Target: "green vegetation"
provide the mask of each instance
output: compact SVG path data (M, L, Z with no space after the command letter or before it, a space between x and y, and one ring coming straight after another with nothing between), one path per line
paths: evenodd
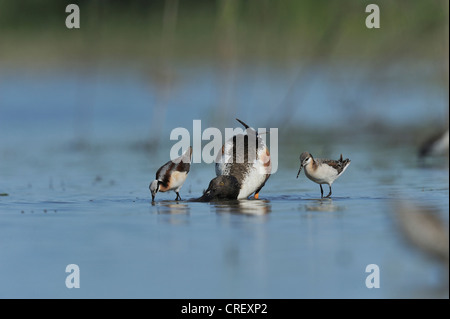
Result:
M20 1L0 0L0 60L4 63L17 63L31 65L54 63L88 63L92 60L131 62L142 61L156 64L167 60L201 61L208 59L222 61L242 61L269 60L283 63L305 59L325 59L329 58L349 60L359 59L368 60L376 59L379 63L388 62L399 57L413 61L428 59L436 60L446 59L448 50L448 0L372 1L353 0L331 1L307 0L309 1L287 0L280 1L206 0L109 1L101 0L67 1L54 0L40 1ZM70 3L79 4L81 15L81 29L69 29L65 28L65 6ZM365 25L365 6L370 3L379 4L381 15L381 29L367 29Z

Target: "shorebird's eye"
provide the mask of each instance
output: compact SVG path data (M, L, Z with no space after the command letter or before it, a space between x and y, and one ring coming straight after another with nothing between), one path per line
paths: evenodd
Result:
M220 182L219 184L220 186L224 186L224 182Z

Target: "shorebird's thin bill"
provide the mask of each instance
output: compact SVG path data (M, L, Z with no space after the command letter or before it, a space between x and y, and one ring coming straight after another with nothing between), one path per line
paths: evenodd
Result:
M302 169L302 166L300 166L298 173L296 178L298 178L299 175Z

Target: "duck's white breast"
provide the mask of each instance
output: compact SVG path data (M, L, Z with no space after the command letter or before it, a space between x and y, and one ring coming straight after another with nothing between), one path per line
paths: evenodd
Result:
M244 199L251 195L252 194L261 187L261 185L265 182L266 178L266 174L261 174L255 166L253 166L249 171L242 183L240 193L239 191L238 199Z

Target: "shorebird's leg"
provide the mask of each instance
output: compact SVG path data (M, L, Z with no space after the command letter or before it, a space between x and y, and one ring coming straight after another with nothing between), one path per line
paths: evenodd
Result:
M321 194L321 198L323 198L323 189L321 184L319 184L320 186Z
M325 198L329 198L331 195L332 194L331 185L329 185L330 190L328 195L326 196L325 197Z
M181 200L181 198L178 191L177 193L176 191L177 196L175 200Z

